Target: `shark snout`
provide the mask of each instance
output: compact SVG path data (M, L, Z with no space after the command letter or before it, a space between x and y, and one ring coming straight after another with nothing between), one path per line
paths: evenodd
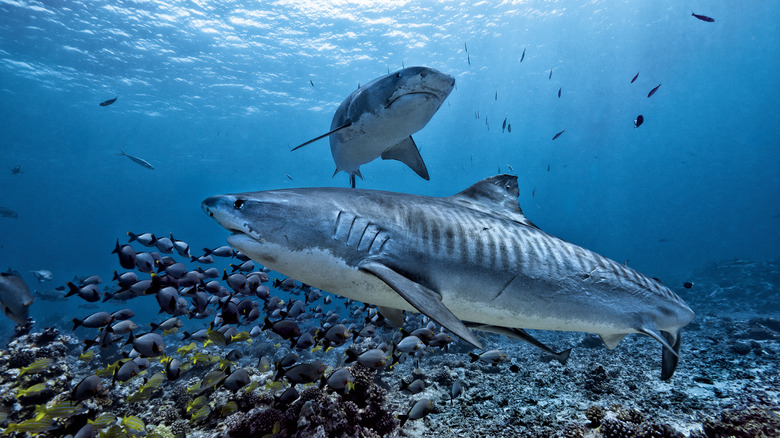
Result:
M216 205L220 197L214 196L215 197L210 197L201 202L201 207L205 214L207 214L209 217L213 217L213 213L212 210Z
M220 196L213 196L206 199L201 203L201 207L204 212L222 226L232 231L237 230L238 214L246 201L234 195L222 195Z

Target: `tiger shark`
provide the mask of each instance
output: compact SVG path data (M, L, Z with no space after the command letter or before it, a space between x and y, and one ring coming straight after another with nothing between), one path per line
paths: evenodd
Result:
M429 174L411 135L422 129L439 109L454 87L455 79L451 76L427 67L409 67L376 79L355 90L340 105L333 116L330 131L291 149L295 150L323 138L329 137L332 155L337 168L333 176L342 171L350 175L351 186L355 188L355 174L361 178L360 166L381 157L386 160L390 159L403 162L425 180L429 180Z
M408 310L422 313L479 349L482 343L467 326L498 333L523 335L525 329L591 332L598 334L611 350L629 333L645 334L662 344L662 380L670 378L677 366L681 340L680 331L695 315L682 299L657 280L589 250L547 234L526 218L519 205L517 176L498 175L483 180L450 197L436 197L350 188L308 188L275 190L215 196L202 201L203 211L232 233L227 239L228 243L262 265L314 287L378 306L384 314Z

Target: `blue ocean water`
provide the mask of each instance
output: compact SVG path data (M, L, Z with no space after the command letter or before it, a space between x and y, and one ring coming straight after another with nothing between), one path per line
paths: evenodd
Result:
M1 205L19 212L18 219L0 218L0 265L20 270L49 269L61 280L74 273L104 272L114 267L106 251L125 231L172 233L197 247L220 245L226 234L200 212L200 200L214 194L285 187L346 185L344 173L331 179L334 167L326 140L293 153L288 149L328 130L335 107L358 85L406 65L428 65L455 76L457 87L431 123L414 137L431 174L431 182L422 181L401 163L380 161L364 166L362 187L441 196L452 194L500 170L520 176L520 206L542 229L670 282L677 282L706 262L737 257L760 259L776 255L780 244L780 125L775 122L780 93L777 3L765 0L738 8L719 2L480 2L207 2L48 2L3 0L0 4L0 115ZM122 149L155 165L153 172L116 155ZM691 17L691 9L718 18L712 24ZM505 116L513 128L511 135L499 129ZM642 113L646 122L636 130L632 120ZM117 103L103 108L97 103L117 96ZM659 83L663 85L651 99L646 94ZM554 142L549 139L564 128L567 132ZM22 172L14 175L9 169L19 164Z
M530 220L547 232L628 265L675 288L712 263L736 259L759 261L780 256L780 124L776 123L780 89L780 5L776 1L732 2L626 1L286 1L48 1L0 0L0 206L15 211L19 217L0 217L0 270L19 270L33 289L50 289L77 276L100 274L106 281L118 267L113 242L126 242L126 232L169 234L188 242L198 256L201 248L223 245L228 233L201 212L201 200L216 194L295 187L348 186L344 173L331 177L335 168L326 139L291 153L290 148L327 131L339 103L361 84L405 66L425 65L455 76L456 88L429 124L414 137L432 178L426 182L401 163L381 160L364 165L358 187L448 197L495 173L516 173L520 186L519 203ZM31 315L45 324L50 313L67 321L78 303L36 302ZM53 283L38 283L28 272L41 268L54 273ZM151 171L117 154L121 150L146 160L156 168ZM715 17L713 24L696 19L690 12ZM636 129L633 120L641 113L645 122ZM505 119L512 125L511 133L501 130ZM5 333L14 325L0 318ZM114 105L97 105L116 96Z

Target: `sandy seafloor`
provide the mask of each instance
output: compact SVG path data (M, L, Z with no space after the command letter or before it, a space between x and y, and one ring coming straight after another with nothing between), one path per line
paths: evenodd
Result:
M382 408L395 415L406 412L414 401L426 397L435 403L434 411L421 420L410 421L383 436L397 437L726 437L779 436L780 386L780 323L776 293L780 278L780 259L757 263L739 260L713 264L692 275L697 281L691 290L678 289L698 316L683 332L682 358L674 377L668 381L660 381L661 346L646 336L628 335L615 350L609 351L595 335L578 333L532 332L538 339L558 350L574 347L566 366L530 345L495 335L484 336L485 349L500 348L511 360L495 366L469 360L467 344L457 341L447 353L436 349L416 362L412 358L385 371L369 372L376 386L370 390L384 398ZM122 400L137 391L145 379L141 376L83 403L83 408L78 415L55 420L59 428L39 436L61 436L105 411L119 416L136 415L145 422L147 436L174 436L171 431L193 437L253 436L235 432L236 423L251 421L249 415L269 408L269 393L279 394L284 387L264 389L273 374L257 370L258 356L276 354L277 359L289 350L271 338L251 345L234 367L243 366L260 386L251 397L240 390L234 394L222 388L207 392L211 414L199 422L192 422L185 406L195 397L184 391L214 366L193 367L174 382L166 382L142 403L127 403ZM8 349L0 350L0 399L6 418L1 425L31 417L33 405L62 399L74 385L101 365L99 358L85 365L74 358L81 349L79 334L64 329L54 341L31 344L37 333L11 342ZM324 398L314 398L324 407L301 411L301 399L287 409L298 409L298 432L284 428L275 436L380 436L370 429L351 434L333 434L326 426L312 427L318 421L328 422L335 405L326 403ZM19 368L40 357L58 358L45 373L18 379ZM301 361L320 359L333 367L351 343L324 353L301 353ZM45 380L50 389L38 399L15 398L16 390ZM428 387L415 396L398 390L401 378L408 380L422 377ZM238 400L239 411L225 418L219 413L228 400ZM185 344L178 335L166 336L168 355ZM462 383L465 392L451 403L449 390L456 379ZM358 343L359 350L376 346L377 338ZM225 351L212 346L201 350L224 356ZM325 390L325 397L336 401L342 397ZM155 363L145 376L161 368ZM104 389L110 388L110 378L104 378ZM516 373L509 370L511 363L520 367ZM271 430L254 436L274 436ZM592 421L604 418L600 427Z

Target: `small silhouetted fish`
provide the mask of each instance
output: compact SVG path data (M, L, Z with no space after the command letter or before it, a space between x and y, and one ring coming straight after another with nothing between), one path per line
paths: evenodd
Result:
M526 51L525 47L524 49L521 56L520 62L523 62L525 55Z
M709 22L713 22L716 21L712 18L707 16L696 14L692 12L692 16L702 21Z
M90 398L102 390L102 380L97 375L90 375L82 380L79 384L76 385L71 393L71 400L76 401L81 401Z
M314 86L313 81L310 79L310 83L313 88Z
M11 168L9 168L12 174L20 174L21 172L21 165L17 164L17 165Z
M468 52L468 49L467 44L468 43L464 42L464 47L466 52Z
M99 106L103 107L108 106L114 103L117 99L117 97L115 97L115 98L104 101L99 104Z
M506 128L507 124L507 118L505 118L502 125L502 134Z
M451 388L451 405L453 401L453 400L459 396L462 392L462 387L460 381L456 380L453 384Z
M497 91L495 92L495 96L494 100L498 101L497 100Z
M290 175L286 173L285 175L289 180L293 180L293 179Z
M407 420L416 420L424 417L428 414L434 410L434 404L428 399L424 398L417 401L409 410L406 414L402 414L397 416L400 422L400 427L403 427Z
M683 287L687 289L689 289L693 287L694 283L690 282L684 282Z
M507 125L508 134L509 133L511 133L511 123Z
M554 69L551 69L549 74L548 79L551 79L552 74L553 70Z
M654 88L649 92L647 96L648 98L654 95L658 89L661 85L660 83L659 85Z
M547 172L551 171L550 170L550 164L548 164L547 168Z
M18 218L18 213L13 210L10 209L5 207L0 207L0 217Z
M555 140L559 138L565 131L565 129L557 133L553 136L552 140Z
M467 57L468 65L471 65L470 59L470 55L467 54Z
M559 88L558 93L558 98L562 97L561 96L561 92L562 88Z
M141 158L126 154L123 150L120 149L120 153L116 155L126 156L132 161L142 166L151 170L152 170L156 169L149 162Z
M636 119L634 120L635 128L637 128L643 124L644 119L642 115L638 115Z
M638 77L639 73L639 71L632 79L630 82L630 83L634 83Z

